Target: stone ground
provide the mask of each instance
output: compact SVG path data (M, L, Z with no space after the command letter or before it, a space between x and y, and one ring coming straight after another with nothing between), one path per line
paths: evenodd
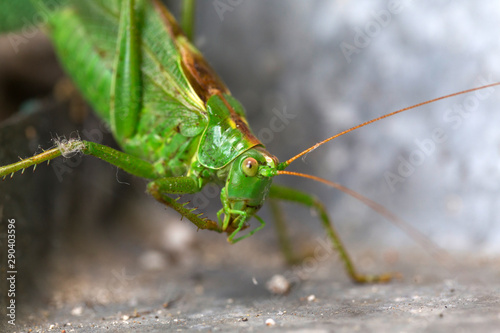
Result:
M478 258L471 256L457 256L440 263L417 248L411 251L389 249L380 253L367 249L354 251L354 258L364 272L398 271L403 276L387 284L369 285L357 285L348 280L336 255L322 246L322 237L307 246L316 255L305 260L301 265L291 268L286 267L279 252L265 233L263 239L228 246L222 237L201 232L196 233L185 223L173 221L168 230L186 241L174 249L166 250L126 247L128 240L101 242L95 242L92 247L57 255L45 266L34 289L20 298L15 327L5 326L3 331L14 332L128 332L226 331L341 332L433 332L442 331L465 332L500 332L500 267L498 258ZM265 285L275 274L281 274L292 284L288 294L273 295Z

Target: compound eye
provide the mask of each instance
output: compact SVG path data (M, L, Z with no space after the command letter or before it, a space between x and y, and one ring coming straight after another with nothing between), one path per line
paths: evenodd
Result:
M251 177L255 176L258 172L258 163L255 158L249 157L243 160L242 167L243 171L246 175Z

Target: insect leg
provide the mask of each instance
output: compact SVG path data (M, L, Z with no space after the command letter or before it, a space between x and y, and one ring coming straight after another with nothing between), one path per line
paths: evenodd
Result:
M120 19L116 52L113 75L111 86L110 107L110 115L111 125L116 138L121 142L125 139L131 137L135 133L141 107L141 95L142 89L140 64L141 62L139 36L134 0L123 0L121 8Z
M162 203L171 207L183 216L187 218L200 229L206 229L216 231L220 233L224 231L218 223L207 218L202 218L200 213L193 213L197 209L186 207L187 203L180 203L175 199L167 195L167 193L174 194L182 194L195 193L200 191L201 187L199 183L196 179L189 177L171 177L167 178L160 178L148 184L148 192L157 200ZM233 230L233 229L225 231L229 232Z
M302 260L293 254L292 246L287 230L283 212L277 199L270 199L269 201L271 212L273 217L276 230L278 237L280 247L286 261L289 265L293 265L298 263Z
M59 146L13 164L0 167L0 178L5 178L8 174L12 177L14 173L20 170L24 171L27 168L53 159L62 155L81 153L93 156L112 164L129 173L136 176L148 179L157 179L148 185L148 192L152 194L157 200L173 208L192 222L199 228L213 230L219 232L223 232L220 226L214 221L205 218L201 218L200 215L192 212L196 209L186 207L186 204L180 203L175 199L168 196L164 193L180 194L197 192L201 189L198 181L190 177L158 178L160 177L152 164L141 159L106 146L91 142L80 140L71 140L71 141L59 143ZM231 233L235 230L233 227L228 227L226 232Z
M251 236L256 232L260 230L265 226L265 221L264 223L263 219L256 215L253 215L254 218L257 219L260 224L261 225L257 227L246 234L236 239L234 239L234 238L239 231L246 228L246 226L244 222L246 219L246 214L241 214L241 222L237 224L238 226L229 235L227 239L229 243L233 244L238 242L246 238ZM237 212L244 213L243 211L232 210L231 213L239 213ZM229 233L228 229L225 230Z
M260 225L246 234L238 238L234 239L234 238L241 230L245 230L248 226L247 222L248 218L247 212L242 210L232 209L228 200L227 199L225 188L223 188L220 195L223 208L219 210L217 214L218 224L222 230L228 233L227 241L232 244L244 239L252 235L256 232L262 229L265 225L263 219L256 215L252 215L260 224ZM239 216L231 222L231 216L235 215ZM224 214L224 218L220 217Z
M81 153L94 156L116 166L125 171L133 175L144 178L153 179L160 177L155 170L153 165L146 161L106 146L92 142L80 140L71 140L66 142L60 142L57 147L36 155L30 158L24 159L16 163L0 167L0 177L4 178L9 174L12 176L16 172L39 164L53 159L62 155L66 156L77 153Z
M388 282L394 276L389 273L378 275L367 275L359 274L333 226L322 203L316 198L306 193L294 189L276 185L272 185L269 196L271 198L284 200L299 203L316 210L327 233L334 247L338 252L344 264L346 270L350 277L354 282L361 283Z
M181 26L184 32L188 38L191 42L193 41L194 27L196 0L183 0L182 7L182 13Z

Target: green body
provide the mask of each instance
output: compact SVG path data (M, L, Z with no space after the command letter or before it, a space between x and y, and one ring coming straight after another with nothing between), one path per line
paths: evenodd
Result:
M136 176L149 179L148 192L157 200L173 208L200 228L229 233L228 240L234 242L249 236L264 226L264 221L255 214L268 198L296 202L317 210L334 247L339 251L349 274L357 282L390 280L390 275L364 276L356 272L321 203L310 195L292 189L271 185L273 177L288 166L286 162L280 164L253 135L247 123L243 107L230 94L228 90L184 34L166 8L157 0L86 0L34 0L32 5L22 0L30 10L37 10L47 18L46 27L64 67L82 93L104 120L109 123L122 152L96 143L77 140L59 143L58 147L13 164L0 167L0 178L52 159L68 152L80 152L98 157ZM221 207L215 221L205 218L169 195L199 192L210 181L221 185ZM262 224L239 238L233 238L247 226L253 216ZM293 261L288 240L283 240L281 244L289 262ZM19 25L11 18L6 26L0 25L0 32ZM277 206L272 206L277 222L283 221ZM193 1L187 1L190 8Z

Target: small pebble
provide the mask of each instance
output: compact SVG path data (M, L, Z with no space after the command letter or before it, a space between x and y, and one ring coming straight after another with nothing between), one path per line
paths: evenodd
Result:
M316 298L314 294L312 294L308 296L307 299L308 302L312 302L316 300Z
M291 287L290 283L284 276L280 275L275 275L266 283L266 287L271 293L280 295L288 293Z
M76 307L71 310L71 314L75 316L81 316L83 312L83 310L82 306L78 306Z
M162 244L165 249L170 252L179 253L186 253L192 247L195 242L195 237L196 233L194 228L191 228L191 226L185 223L176 222L178 223L169 223L165 228L162 234Z
M266 319L265 324L268 326L275 326L276 324L276 323L273 319L269 318L270 319Z

